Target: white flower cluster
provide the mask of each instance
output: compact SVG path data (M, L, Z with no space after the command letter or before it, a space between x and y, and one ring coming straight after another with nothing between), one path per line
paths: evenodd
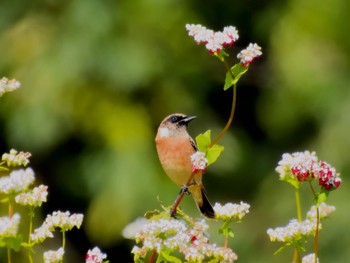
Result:
M8 78L4 77L1 79L0 80L0 97L7 92L10 92L15 90L19 88L20 86L20 82L14 79L10 80Z
M7 216L3 217L0 217L0 239L2 238L9 237L13 237L17 235L18 228L20 221L20 215L16 213L11 217L11 218Z
M79 229L82 223L83 219L83 214L72 214L71 216L69 211L65 212L57 211L52 213L52 215L47 215L47 216L43 224L38 228L33 231L35 232L31 234L31 240L36 243L40 243L43 242L46 238L50 238L54 237L52 232L56 228L60 228L62 232L63 231L68 231L72 229L73 227L77 227Z
M92 250L88 250L87 254L86 255L86 263L103 263L103 260L107 258L107 255L101 252L101 251L98 247L94 247Z
M313 253L309 254L303 257L302 259L302 263L315 263L315 255L316 254ZM318 257L316 262L319 263L319 260Z
M191 158L192 168L192 172L195 173L200 172L200 171L204 173L206 169L208 161L204 152L203 152L198 151L191 155L190 160Z
M48 191L47 193L48 186L42 185L39 186L34 188L29 192L22 193L16 196L15 199L16 203L21 204L19 205L28 206L39 207L43 204L42 203L47 201L47 199Z
M318 159L315 152L303 151L305 152L295 152L291 154L287 153L282 154L282 158L278 163L278 165L275 170L279 173L280 179L294 178L294 176L291 171L292 167L300 167L300 169L304 172L312 166L312 164L317 162L319 160Z
M329 215L330 214L336 210L335 206L327 205L326 203L322 202L319 206L319 218L322 219L327 218ZM312 206L310 210L307 213L307 218L309 218L311 220L316 220L317 214L316 210L316 206Z
M299 240L303 238L314 234L316 230L316 221L307 219L301 222L300 222L296 219L292 219L287 226L283 227L278 227L274 229L271 229L271 228L267 230L267 234L269 235L271 241L290 242Z
M183 254L186 261L191 262L202 262L207 258L214 257L222 262L232 262L237 259L237 255L229 248L218 247L214 244L209 243L208 236L206 232L209 227L204 220L194 221L189 224L187 221L175 219L165 219L161 218L157 220L152 220L145 224L140 232L136 236L136 240L138 243L142 241L143 247L134 246L132 252L135 256L135 260L146 257L147 253L150 251L155 251L159 253L163 251L172 252L178 251Z
M262 55L261 49L262 48L255 43L254 44L250 43L247 48L242 50L238 53L237 57L240 61L243 66L247 66L256 58Z
M207 49L211 54L218 53L226 46L230 46L239 38L238 33L235 27L231 26L224 27L223 31L216 32L205 27L199 24L196 25L192 24L186 24L186 29L189 35L193 37L197 44L204 43Z
M12 171L9 176L5 176L0 178L0 193L9 194L13 194L21 192L27 190L28 187L33 183L35 179L34 172L31 168L27 168L25 169L21 169Z
M216 218L219 218L224 220L231 219L236 219L234 218L241 220L248 212L249 214L250 205L241 201L240 204L226 203L228 204L222 205L219 203L215 203L214 208L213 206L216 216Z
M47 263L58 263L62 262L64 254L64 249L62 247L57 250L51 250L44 252L44 262Z
M31 157L31 153L27 152L20 151L19 153L16 149L11 149L9 153L4 153L2 156L2 161L5 161L8 167L12 167L25 166L29 163L29 158Z

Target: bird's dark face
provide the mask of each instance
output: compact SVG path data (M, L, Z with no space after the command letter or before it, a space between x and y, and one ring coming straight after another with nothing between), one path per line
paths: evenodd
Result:
M183 127L183 126L187 127L188 123L197 117L195 116L189 116L182 114L177 113L175 114L170 115L162 122L164 123L171 124L169 125L174 125L178 127Z

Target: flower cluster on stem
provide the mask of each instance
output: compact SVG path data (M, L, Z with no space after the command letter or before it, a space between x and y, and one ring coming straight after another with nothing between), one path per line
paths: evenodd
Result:
M289 183L294 186L296 200L298 219L294 219L285 227L281 227L274 229L268 229L267 233L270 237L271 241L280 241L286 243L278 252L283 248L290 246L294 246L295 251L294 256L294 260L298 262L318 262L318 243L319 231L322 227L321 220L327 218L329 214L335 210L335 206L328 206L325 202L330 192L338 188L341 183L341 179L335 168L326 162L319 160L315 152L306 151L302 152L295 152L291 154L287 153L283 154L281 159L278 163L276 170L279 174L280 179ZM302 219L301 210L301 205L299 189L304 182L307 182L312 194L313 199L315 203L308 212L305 220ZM301 261L299 251L303 249L300 240L305 240L310 235L314 236L314 253L307 257L304 257ZM315 188L315 184L319 185L319 190Z
M238 257L227 245L227 241L222 247L210 242L208 232L209 226L204 219L195 220L179 210L177 219L170 218L167 209L162 212L152 213L152 215L148 220L138 219L134 222L128 225L123 232L126 238L134 238L140 246L135 246L132 250L135 262L140 262L148 257L150 258L152 263L153 257L157 257L157 262L174 260L178 262L178 253L180 253L186 262L202 262L210 260L213 262L234 262ZM234 219L240 219L248 212L249 205L242 203L238 205L231 204L223 205L217 204L214 207L215 212L218 213L217 220L222 220L227 229L228 225L227 220L230 224Z

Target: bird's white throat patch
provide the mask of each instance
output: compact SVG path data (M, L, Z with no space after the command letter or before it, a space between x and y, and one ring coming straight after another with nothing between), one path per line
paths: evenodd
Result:
M159 133L160 137L168 137L170 133L169 129L165 127L164 128L160 128Z

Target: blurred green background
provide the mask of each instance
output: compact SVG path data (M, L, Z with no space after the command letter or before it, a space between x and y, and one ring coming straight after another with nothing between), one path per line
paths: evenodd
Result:
M331 219L324 222L320 237L320 262L350 262L349 162L350 140L350 67L349 2L345 0L298 0L276 1L138 0L134 1L92 0L35 1L3 0L0 4L0 75L20 80L23 86L16 92L7 94L0 99L0 145L1 153L13 148L32 152L31 164L36 172L38 182L49 185L48 203L43 206L43 215L58 210L84 213L85 217L82 230L74 230L68 234L66 262L83 262L86 250L98 244L112 262L132 262L130 252L133 242L122 238L121 231L124 226L147 211L160 207L158 198L165 204L171 204L179 189L165 175L161 168L155 151L154 138L158 124L167 115L176 111L199 116L188 128L193 136L210 128L214 135L225 125L230 109L231 91L222 91L225 69L217 59L209 55L203 46L197 46L185 30L185 23L198 23L218 31L227 25L237 26L241 37L230 50L232 63L236 63L235 57L238 51L254 41L263 47L263 57L254 62L239 84L236 115L229 133L219 142L226 147L222 158L207 170L204 180L211 202L238 202L242 200L251 204L251 211L236 229L236 236L230 245L239 257L239 262L291 262L292 251L287 250L275 256L273 254L280 244L271 243L266 233L266 228L286 225L296 215L293 187L279 181L274 169L283 152L315 150L320 158L335 166L342 175L343 182L339 190L332 192L328 202L337 208ZM187 197L182 204L183 209L194 216L200 216L192 199ZM311 204L311 194L307 191L302 192L304 212ZM47 248L58 249L57 244L48 242ZM0 251L0 263L6 256Z

